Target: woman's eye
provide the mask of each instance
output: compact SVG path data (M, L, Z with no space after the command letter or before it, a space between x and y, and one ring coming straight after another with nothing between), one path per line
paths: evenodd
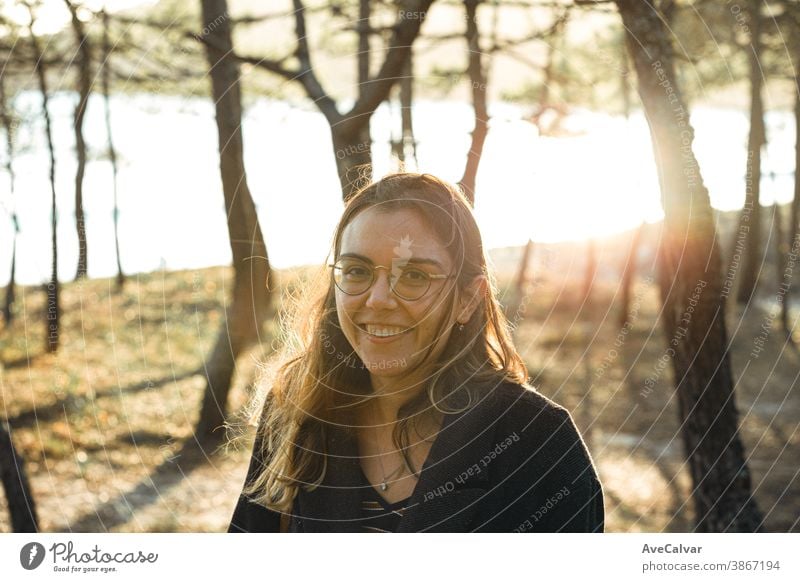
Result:
M423 283L427 281L427 274L422 271L414 269L409 270L405 270L402 275L402 281L409 283Z
M369 276L369 272L365 267L359 266L352 266L344 269L344 274L348 277L354 278L367 277Z

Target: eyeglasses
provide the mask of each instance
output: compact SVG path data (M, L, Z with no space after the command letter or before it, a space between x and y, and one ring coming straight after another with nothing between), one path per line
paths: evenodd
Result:
M361 260L352 258L344 258L329 266L333 268L333 277L337 288L347 295L359 295L370 289L376 279L376 271L381 268L390 272L389 282L390 288L395 295L403 300L414 301L423 297L429 290L433 279L450 279L453 275L432 274L412 266L397 266L389 267L377 265L372 265Z

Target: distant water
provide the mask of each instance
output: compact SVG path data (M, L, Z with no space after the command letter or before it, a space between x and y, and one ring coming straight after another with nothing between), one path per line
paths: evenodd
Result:
M530 238L541 241L574 240L622 231L643 221L654 222L663 218L647 123L640 114L629 119L577 111L564 122L568 137L540 138L534 126L524 120L525 108L499 103L491 107L491 127L478 177L476 214L488 248L523 244ZM120 156L119 196L121 257L127 273L230 264L230 255L219 172L213 107L209 100L142 95L115 97L112 101L113 137ZM247 177L274 267L324 262L342 205L329 131L324 118L309 105L263 100L247 109L244 124ZM0 284L7 283L11 257L11 204L16 204L21 229L17 252L17 281L30 285L48 280L50 268L50 195L47 157L37 94L21 94L16 104L36 119L19 130L16 200L9 199L6 173L0 174ZM725 210L741 207L744 197L744 172L748 119L744 111L696 108L691 118L696 130L695 148L714 207ZM113 237L111 168L104 154L106 141L102 100L92 97L84 129L91 152L84 183L90 277L109 277L116 272ZM472 127L472 107L460 102L419 102L414 111L420 169L456 182L461 177ZM52 99L57 162L59 278L71 281L77 261L77 242L74 225L74 139L70 123L76 96L62 92ZM764 162L763 203L788 202L792 198L794 162L794 122L789 112L768 114L769 145ZM400 126L398 108L381 107L373 119L375 175L393 170L388 139Z

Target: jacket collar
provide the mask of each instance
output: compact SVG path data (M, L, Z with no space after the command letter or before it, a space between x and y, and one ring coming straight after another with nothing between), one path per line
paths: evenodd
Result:
M485 495L488 482L488 471L479 461L492 449L495 430L493 420L486 417L483 402L463 412L445 415L442 426L423 466L421 475L398 527L398 532L432 531L441 532L454 532L465 531L473 520L481 497ZM301 489L298 494L295 513L303 520L304 530L308 532L362 532L360 517L363 486L361 480L356 437L336 428L330 435L327 471L323 483L312 492Z

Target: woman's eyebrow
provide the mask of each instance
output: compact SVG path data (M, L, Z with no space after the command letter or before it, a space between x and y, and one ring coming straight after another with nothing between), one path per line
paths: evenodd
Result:
M443 265L437 260L429 258L422 258L412 257L407 259L396 259L399 261L403 261L407 263L431 265L443 269ZM355 258L374 265L374 262L366 256L355 253L341 253L339 258Z

